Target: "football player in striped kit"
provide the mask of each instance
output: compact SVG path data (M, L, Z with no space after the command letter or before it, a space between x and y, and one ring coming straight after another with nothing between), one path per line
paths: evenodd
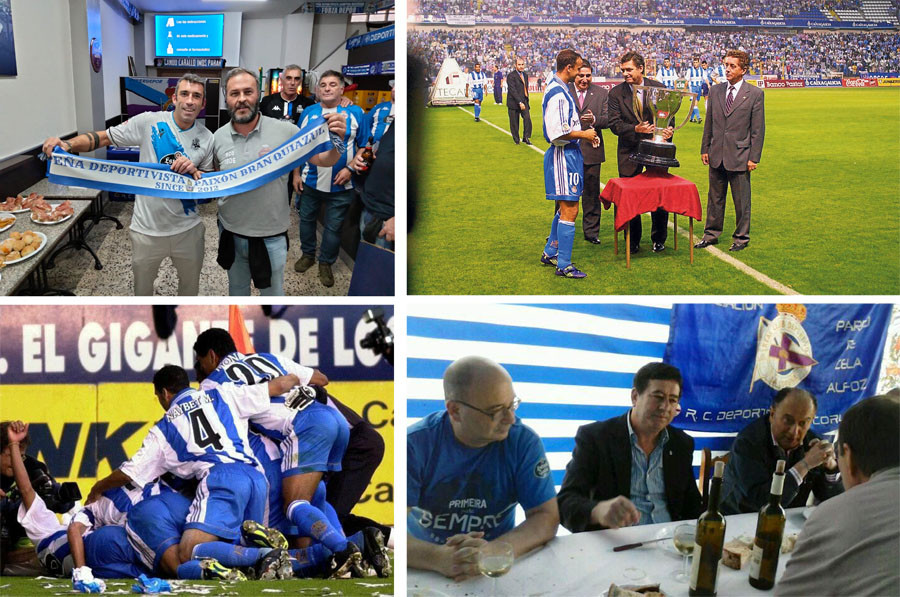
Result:
M275 569L290 568L285 540L281 535L279 549L263 552L257 549L236 550L234 543L241 539L240 529L246 520L268 522L268 484L251 449L248 438L248 419L268 412L271 396L282 395L300 382L294 373L275 377L266 384L252 385L228 383L203 391L191 389L186 371L177 365L165 365L153 376L154 393L166 413L149 431L138 452L109 475L93 486L85 504L90 504L106 491L132 483L142 488L164 473L170 472L182 479L195 479L199 482L178 547L178 578L198 579L208 577L203 563L205 558L227 559L238 551L247 562L229 561L233 565L251 565L264 558L272 561Z
M692 110L690 117L691 122L701 123L702 119L700 115L699 104L699 99L702 91L702 87L706 74L705 70L700 66L699 58L695 56L692 61L692 66L688 68L685 74L688 81L688 87L690 92L695 94L696 102Z
M572 250L574 241L575 221L578 211L578 203L583 189L583 158L578 139L584 139L592 143L597 143L597 132L592 128L582 132L576 103L566 87L575 77L583 63L581 56L573 50L567 49L560 52L556 59L556 75L550 78L546 87L542 104L544 137L550 145L544 155L544 172L546 199L559 201L559 208L555 213L540 263L556 266L556 276L579 279L588 276L572 263Z
M321 247L318 254L319 279L326 288L335 285L331 266L337 259L340 248L340 233L344 220L353 198L352 173L348 166L352 160L360 144L366 141L358 136L366 115L359 106L353 105L346 107L340 106L345 84L343 77L339 72L328 70L321 75L317 90L318 104L304 109L300 126L302 128L314 120L335 112L345 115L347 124L340 159L332 167L322 167L308 163L304 166L301 177L295 177L295 191L301 194L297 202L300 219L299 227L302 256L295 264L295 271L304 272L315 264L317 243L317 217L322 203L326 205Z
M671 64L670 58L665 58L663 67L659 71L659 80L666 88L675 89L675 84L678 77L677 72Z
M487 82L487 74L481 71L481 63L476 63L473 72L469 73L466 85L466 96L469 96L469 91L471 87L474 104L475 122L480 122L481 105L484 95L484 87Z

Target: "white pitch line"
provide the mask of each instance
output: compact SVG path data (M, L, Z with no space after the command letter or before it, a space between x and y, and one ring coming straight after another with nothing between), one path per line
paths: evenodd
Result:
M512 137L510 132L497 126L489 121L485 120L484 118L480 118L480 121L487 124L508 136ZM525 145L543 156L545 152L533 145ZM456 106L456 107L470 115L474 118L474 112L467 110L461 106Z
M734 267L743 273L751 277L757 281L782 294L789 295L799 295L800 293L756 270L750 266L740 261L717 248L711 246L704 249L713 256ZM480 121L487 124L510 137L512 136L510 132L497 126L484 118L480 118ZM690 236L688 231L680 227L676 231L687 239ZM461 106L455 106L470 115L474 118L474 112L467 110ZM535 146L531 144L530 148L542 155L545 153ZM674 229L673 222L668 222L668 228ZM605 186L601 181L600 185L601 191Z

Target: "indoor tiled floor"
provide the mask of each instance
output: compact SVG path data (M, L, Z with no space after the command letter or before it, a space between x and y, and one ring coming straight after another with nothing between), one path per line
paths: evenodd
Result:
M71 291L78 295L103 296L132 295L133 283L131 260L131 244L128 233L133 206L132 202L106 202L105 212L116 217L123 223L123 229L117 230L114 223L104 220L94 227L86 239L98 255L103 265L101 270L94 270L94 262L87 251L67 250L58 257L54 268L48 271L48 281L51 288ZM333 266L335 285L330 288L323 287L318 277L318 268L314 266L302 274L295 272L292 265L300 256L297 213L292 208L289 232L290 246L284 284L285 296L316 295L341 296L347 294L352 271L340 258ZM216 262L218 235L216 223L216 203L198 206L206 228L206 248L200 283L200 295L227 295L227 273ZM168 257L163 263L155 283L155 295L172 296L177 295L177 274ZM253 296L259 295L257 290L252 289Z

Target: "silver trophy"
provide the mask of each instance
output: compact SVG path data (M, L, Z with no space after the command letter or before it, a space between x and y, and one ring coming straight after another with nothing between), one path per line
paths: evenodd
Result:
M675 157L676 146L664 138L662 132L670 126L677 130L681 128L688 122L691 113L698 100L697 95L691 92L652 86L634 86L633 90L642 90L644 105L649 105L653 113L655 130L652 139L641 139L637 152L629 156L632 161L649 166L664 167L676 167L681 166ZM685 97L691 99L691 105L680 125L675 126L675 115L679 110Z

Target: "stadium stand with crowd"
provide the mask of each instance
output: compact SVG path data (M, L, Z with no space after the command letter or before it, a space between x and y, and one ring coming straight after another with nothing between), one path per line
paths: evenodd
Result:
M674 18L693 17L698 15L735 18L762 18L795 17L817 20L890 22L896 24L898 20L898 0L762 0L643 0L635 3L624 0L591 0L586 3L573 0L541 0L523 5L512 0L426 0L421 3L419 14L436 16L455 15L507 16L511 15L526 16L589 15L633 16L649 18Z

